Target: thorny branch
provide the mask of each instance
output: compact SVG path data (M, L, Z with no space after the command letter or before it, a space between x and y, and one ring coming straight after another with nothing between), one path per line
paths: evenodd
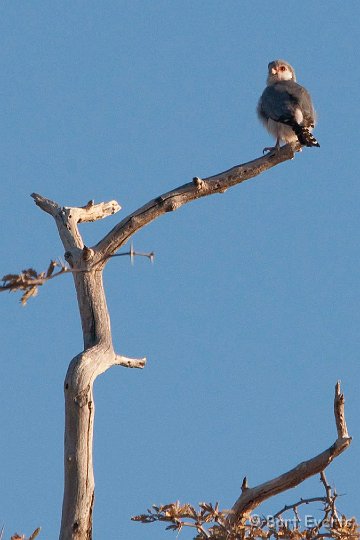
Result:
M43 285L48 281L66 273L72 273L82 271L75 268L75 269L60 261L51 260L47 270L39 273L32 268L25 269L20 274L8 274L2 277L3 285L0 286L0 292L8 291L11 292L23 291L21 300L22 305L26 305L27 301L32 297L38 295L38 288ZM129 256L132 264L133 264L135 256L147 257L152 263L154 259L154 252L147 253L135 251L132 244L128 252L112 255L110 257ZM58 267L60 269L56 272L53 271Z
M153 506L147 513L131 518L135 521L146 523L158 521L171 523L165 528L180 531L184 527L196 527L198 534L195 539L210 538L221 540L248 540L265 538L309 539L331 538L339 540L360 540L359 528L354 518L348 520L343 516L339 518L335 502L338 496L336 490L332 490L326 479L324 469L333 459L347 448L351 441L346 426L343 395L340 391L340 381L335 385L334 410L338 438L330 448L318 456L302 463L284 475L253 488L249 488L246 477L242 483L240 497L231 510L220 510L217 502L215 506L209 503L201 503L198 510L189 504L172 503L164 506ZM252 513L263 501L277 494L296 486L307 478L320 472L321 481L325 490L325 496L302 499L290 505L286 505L272 516L271 522ZM299 507L315 503L323 502L323 517L302 528ZM283 514L293 511L294 516L289 526L289 520L284 519Z
M222 540L259 540L266 539L313 540L327 538L338 540L360 540L359 527L354 518L347 519L343 514L340 519L335 505L336 493L327 485L325 489L327 495L307 499L303 499L291 505L287 505L273 515L262 518L258 515L250 515L247 520L241 523L231 523L228 518L232 510L219 510L219 504L200 503L198 511L189 504L182 504L178 502L161 506L154 505L145 514L134 516L132 520L146 524L157 522L167 523L166 530L181 532L185 528L195 528L197 532L195 540L207 539ZM299 505L310 505L316 502L323 502L323 508L317 520L311 513L303 518L299 512ZM294 518L284 517L285 513L292 511Z
M307 499L302 498L298 501L295 503L288 505L286 505L280 510L273 515L274 519L281 517L286 512L292 510L296 513L297 510L299 506L312 504L312 503L316 502L320 502L324 503L327 501L327 497L323 496L318 496L320 497L305 498Z

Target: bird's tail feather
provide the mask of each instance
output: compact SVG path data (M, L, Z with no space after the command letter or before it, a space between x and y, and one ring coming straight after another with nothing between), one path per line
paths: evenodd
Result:
M316 138L315 138L309 130L309 129L305 127L295 123L291 126L297 136L299 141L303 146L312 147L320 147L320 145Z
M295 133L301 145L309 147L320 147L320 145L316 138L313 136L308 127L303 126L297 123L296 121L283 118L280 118L279 121L291 127Z

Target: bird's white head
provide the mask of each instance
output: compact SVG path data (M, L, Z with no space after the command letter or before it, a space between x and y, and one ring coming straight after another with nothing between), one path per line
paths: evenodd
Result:
M268 73L267 84L273 84L280 81L286 81L291 80L296 81L296 77L295 72L293 68L290 64L283 60L276 60L268 63Z

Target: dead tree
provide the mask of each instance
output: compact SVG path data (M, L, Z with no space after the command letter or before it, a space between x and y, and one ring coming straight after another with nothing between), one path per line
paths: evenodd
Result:
M299 143L285 146L278 151L205 179L195 177L193 181L155 198L119 222L108 234L92 247L85 246L77 224L102 219L119 211L121 206L115 201L97 204L91 202L81 208L64 207L38 194L33 194L36 205L54 218L65 250L65 258L73 275L82 325L84 350L71 360L64 382L65 403L64 492L60 540L90 540L92 536L92 516L94 500L93 447L94 406L93 385L97 376L116 365L133 368L144 368L146 359L126 358L115 351L112 339L110 321L103 284L102 273L110 259L137 231L163 214L177 209L181 206L201 197L224 192L229 188L253 177L282 162L292 159L300 147ZM263 498L267 486L261 486L253 492L244 486L243 492L234 508L236 516L242 508L249 508L248 497ZM277 492L290 488L286 481ZM340 444L342 450L344 446L344 441Z

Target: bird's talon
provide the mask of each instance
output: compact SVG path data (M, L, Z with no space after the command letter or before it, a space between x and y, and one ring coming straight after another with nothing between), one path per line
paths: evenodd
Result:
M265 147L263 150L263 154L265 154L267 152L271 153L275 152L279 150L279 147L275 146L276 147Z

